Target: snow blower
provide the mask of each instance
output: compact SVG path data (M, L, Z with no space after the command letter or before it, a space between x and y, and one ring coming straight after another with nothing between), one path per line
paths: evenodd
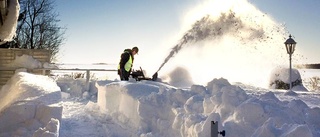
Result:
M145 77L144 73L143 72L141 67L140 66L140 70L133 70L131 74L130 74L132 77L133 78L137 81L145 80L149 80L156 81L158 77L158 73L156 72L152 77L152 78Z

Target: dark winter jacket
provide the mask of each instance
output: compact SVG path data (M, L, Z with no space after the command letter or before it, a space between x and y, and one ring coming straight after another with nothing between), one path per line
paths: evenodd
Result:
M132 61L133 63L134 59L134 56L132 54L132 50L130 49L125 49L123 53L121 55L121 59L119 65L120 65L120 69L123 69L125 65L128 61L131 55Z

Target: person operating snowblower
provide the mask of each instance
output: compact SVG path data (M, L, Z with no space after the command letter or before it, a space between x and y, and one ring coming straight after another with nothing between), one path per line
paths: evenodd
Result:
M134 55L136 55L137 54L139 50L138 47L134 47L131 49L125 49L123 53L122 52L121 57L118 67L118 75L119 75L121 80L123 80L128 81L129 79L129 78L133 64L134 59Z
M134 80L135 79L137 81L145 80L149 80L156 81L158 77L158 73L156 72L152 77L152 78L145 77L144 73L141 67L140 66L140 70L132 70L133 63L134 59L134 55L136 55L137 54L139 50L137 47L133 47L132 49L125 49L123 53L121 54L121 58L118 67L118 75L119 75L121 80L124 81L128 81L129 79L130 74Z

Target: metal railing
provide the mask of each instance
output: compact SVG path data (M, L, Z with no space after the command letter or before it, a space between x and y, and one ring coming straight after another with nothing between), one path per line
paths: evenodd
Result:
M86 91L89 91L90 85L89 87L90 77L90 72L93 71L118 71L114 69L78 69L80 68L72 69L68 69L52 68L36 68L32 70L42 70L42 75L46 75L46 71L50 70L50 71L54 70L55 71L85 71L86 73L86 80L85 87Z
M79 69L77 68L73 69L69 69L53 68L36 68L32 69L27 69L28 72L38 71L42 71L41 75L47 75L46 71L84 71L86 73L86 77L85 90L88 91L89 91L90 85L89 87L90 77L90 72L95 71L118 71L115 69ZM0 67L0 72L7 71L11 71L15 72L14 71L21 68L7 67ZM8 75L7 74L7 79L8 81L9 77L13 77ZM11 73L9 74L14 75L14 73Z

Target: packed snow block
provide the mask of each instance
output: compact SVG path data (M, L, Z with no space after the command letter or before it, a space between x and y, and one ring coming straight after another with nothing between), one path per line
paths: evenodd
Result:
M38 102L28 101L21 102L17 102L12 105L4 110L0 113L0 133L2 133L2 131L14 131L20 128L21 127L28 127L28 130L35 130L46 125L50 122L52 118L59 120L61 120L62 114L62 107L54 106L49 106L43 105Z
M59 130L60 124L59 120L52 118L51 119L46 125L44 128L40 128L34 132L33 137L59 137Z
M98 90L98 104L102 111L106 111L112 114L115 114L118 120L124 123L127 121L127 123L131 123L129 125L136 127L140 124L138 119L139 119L137 112L138 100L128 94L128 89L124 87L127 85L123 85L122 86L123 82L118 82L120 83L113 83L105 85L99 86L97 86Z
M40 102L44 104L45 105L49 105L59 103L61 100L61 92L60 88L55 81L51 78L46 76L36 75L24 72L18 72L14 74L14 75L3 88L2 92L0 94L1 99L0 100L0 112L5 107L11 104L16 101L25 101L30 100L28 101Z
M119 107L120 100L121 98L121 94L119 90L124 90L122 89L121 89L119 85L111 84L113 85L100 85L97 83L96 82L96 86L98 90L98 97L97 101L100 108L104 111L108 110L109 111L114 111L118 109ZM107 102L108 100L108 104Z
M50 106L42 105L38 105L37 108L35 116L35 118L39 120L42 124L46 124L53 118L57 119L57 120L61 121L62 115L62 107L58 106Z
M106 111L112 114L116 114L119 121L126 123L131 123L129 124L138 129L142 121L147 118L140 115L142 114L146 114L139 111L150 111L150 113L153 111L154 107L150 107L150 105L142 103L141 99L146 97L154 93L159 92L159 87L140 83L134 83L122 81L120 82L116 82L104 85L97 83L96 86L98 90L98 102L97 102L99 106L102 111Z
M0 117L0 134L2 131L6 131L10 129L14 129L19 127L19 124L24 122L35 117L36 108L37 106L32 102L19 102L14 104L2 111L1 110Z

